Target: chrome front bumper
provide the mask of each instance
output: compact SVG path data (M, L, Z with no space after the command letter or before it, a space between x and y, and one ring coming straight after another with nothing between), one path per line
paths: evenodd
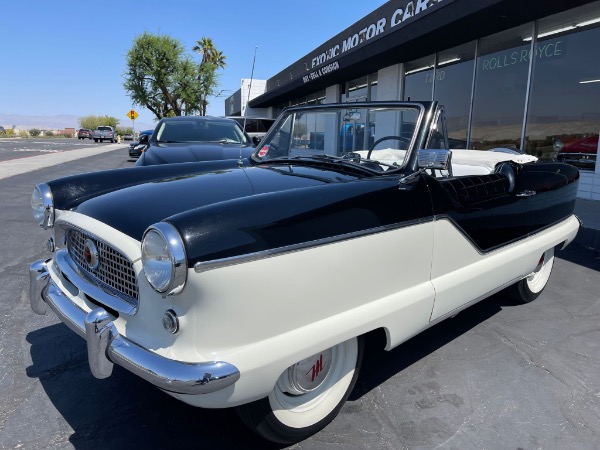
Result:
M32 264L29 269L30 281L30 301L32 310L38 314L45 315L48 307L73 331L85 339L87 343L89 365L93 375L100 379L109 377L112 372L113 364L117 364L166 391L184 394L204 394L223 389L233 384L239 379L240 375L236 367L226 362L214 362L192 363L171 360L148 350L120 335L107 311L99 307L87 313L69 299L51 278L47 266L47 261L39 260Z

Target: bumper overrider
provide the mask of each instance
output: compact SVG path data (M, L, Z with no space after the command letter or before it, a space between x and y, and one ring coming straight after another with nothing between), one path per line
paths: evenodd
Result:
M193 363L171 360L148 350L120 335L110 316L105 309L98 307L88 313L72 302L51 278L47 266L48 261L40 260L32 264L29 269L30 281L30 301L32 310L37 314L45 315L48 307L73 331L86 340L87 344L89 365L92 373L96 378L102 379L111 376L114 363L119 365L165 391L183 394L206 394L223 389L233 384L239 379L240 375L236 367L226 362L211 362Z

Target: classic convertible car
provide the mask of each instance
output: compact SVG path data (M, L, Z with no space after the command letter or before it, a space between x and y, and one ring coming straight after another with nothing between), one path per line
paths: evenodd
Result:
M367 334L384 334L388 350L463 309L503 289L524 303L537 298L548 282L556 251L573 241L580 225L573 212L579 176L578 169L563 163L539 163L529 155L449 149L442 108L435 102L367 102L290 108L285 110L250 158L129 168L77 175L37 185L31 201L36 221L52 233L47 245L53 255L30 266L30 297L32 310L43 315L50 309L70 328L86 340L91 371L98 378L108 377L116 363L184 402L204 408L236 407L243 421L264 438L280 443L298 442L323 428L335 417L352 390L359 372ZM363 132L350 138L340 131L350 124Z

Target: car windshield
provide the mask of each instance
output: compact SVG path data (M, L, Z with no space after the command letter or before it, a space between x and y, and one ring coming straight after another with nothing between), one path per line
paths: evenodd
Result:
M232 119L239 123L238 124L244 128L247 133L265 133L268 131L275 121L274 119L258 118L246 117L236 117Z
M166 121L159 125L156 137L157 142L214 142L232 144L246 144L247 140L241 128L233 121L189 120L179 120L175 121Z
M292 108L284 113L253 155L254 161L267 162L271 160L311 158L312 159L346 161L350 163L360 164L371 170L386 171L404 166L416 139L415 132L418 128L423 109L417 105L404 105L400 106L378 105L345 104L341 105L304 108Z

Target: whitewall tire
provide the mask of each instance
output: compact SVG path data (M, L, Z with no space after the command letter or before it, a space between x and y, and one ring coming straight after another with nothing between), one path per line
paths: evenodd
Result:
M546 286L550 277L554 261L554 248L550 248L542 255L536 268L530 275L508 288L508 293L516 300L523 303L528 303L536 299L542 292Z
M322 429L335 418L354 387L362 361L364 343L362 337L351 339L303 360L287 369L280 377L276 385L267 398L238 407L237 411L245 424L262 437L271 441L282 444L288 444L301 441Z

